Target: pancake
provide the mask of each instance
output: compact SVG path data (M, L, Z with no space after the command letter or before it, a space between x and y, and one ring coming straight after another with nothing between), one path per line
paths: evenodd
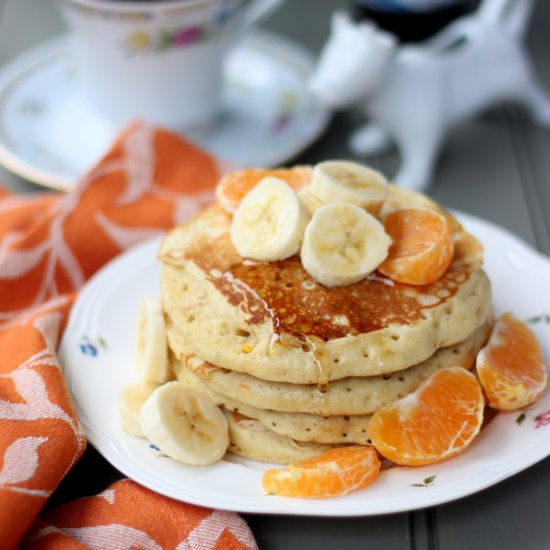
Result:
M325 451L335 447L316 443L309 443L299 442L275 433L256 420L244 416L237 413L233 413L224 409L228 421L230 442L229 451L246 458L266 462L282 464L289 464L312 458Z
M236 252L229 237L230 216L215 206L204 211L187 224L175 228L166 236L159 253L162 262L161 292L168 321L169 346L180 356L192 353L217 366L255 376L261 379L298 384L324 384L341 378L380 375L399 371L426 360L438 349L464 341L489 318L491 311L491 290L489 280L480 266L482 260L481 247L476 239L464 231L456 220L447 214L453 228L455 255L450 267L441 279L429 285L415 286L397 283L377 272L360 282L344 287L327 288L310 277L296 256L277 262L266 263L243 260ZM420 205L440 209L428 199L411 191L403 192L392 187L385 209L407 207L414 196Z
M463 342L446 348L440 348L430 358L419 364L389 376L357 377L347 378L331 382L326 392L320 392L317 385L293 384L282 382L265 381L247 374L216 367L193 355L183 356L179 359L210 389L226 397L254 407L285 412L299 412L324 415L362 415L369 414L415 390L426 379L437 370L451 366L458 366L468 369L474 364L477 353L486 342L492 327L492 323L485 323Z
M207 396L217 405L230 411L239 413L258 421L279 435L303 442L312 442L330 444L352 444L369 445L368 429L367 428L371 415L349 416L324 416L306 413L294 413L274 411L251 406L229 398L210 389L189 369L180 363L175 365L174 369L177 379Z

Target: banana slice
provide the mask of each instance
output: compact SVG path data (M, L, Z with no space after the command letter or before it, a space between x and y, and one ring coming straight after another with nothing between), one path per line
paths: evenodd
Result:
M375 215L379 212L388 193L388 183L385 177L379 172L361 164L349 161L328 161L317 164L314 168L309 192L323 203L330 203L341 202L354 204L363 207L369 212Z
M172 381L156 389L141 407L140 418L141 425L144 435L165 454L174 459L195 466L211 464L221 459L229 446L228 423L222 411L204 395L178 381Z
M305 228L309 219L306 211L296 194L284 181L274 177L266 177L244 197L233 218L231 228L231 239L238 253L243 257L264 261L275 261L284 259L295 254L299 251Z
M119 410L122 430L132 436L141 437L145 437L140 424L140 413L141 407L158 386L156 384L142 383L136 383L123 386L119 395Z
M137 315L135 362L136 380L140 382L162 384L169 379L169 368L167 340L162 304L159 297L145 297L140 302Z
M297 195L299 199L302 203L310 216L321 206L324 204L321 200L312 193L310 183L298 191Z
M373 271L386 258L391 240L378 220L359 206L345 203L334 203L325 205L317 209L305 231L301 254L303 267L316 280L329 287L347 285L361 280Z

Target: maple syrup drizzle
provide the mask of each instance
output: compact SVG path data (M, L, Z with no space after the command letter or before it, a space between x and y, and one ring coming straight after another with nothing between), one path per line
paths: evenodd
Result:
M310 356L314 365L316 366L317 374L317 385L320 393L325 394L328 390L328 386L330 379L330 365L324 358L324 352L321 350L324 343L320 338L298 334L284 333L273 332L270 339L266 352L269 357L274 357L277 351L276 346L279 345L290 347L300 348Z

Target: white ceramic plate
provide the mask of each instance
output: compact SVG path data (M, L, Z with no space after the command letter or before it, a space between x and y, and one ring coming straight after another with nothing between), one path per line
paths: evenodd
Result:
M15 173L31 181L49 187L66 190L105 153L120 129L114 127L79 94L78 69L73 59L67 37L58 37L23 54L0 71L0 163ZM263 31L257 31L247 36L229 56L225 78L226 84L222 114L218 123L207 131L186 136L224 160L237 165L272 166L286 162L309 145L323 132L329 120L328 112L319 107L307 93L306 83L314 62L312 55L298 45L282 37Z
M490 422L470 448L460 455L443 463L423 467L386 469L371 486L347 496L334 499L304 500L263 495L260 477L268 465L228 455L223 461L211 466L198 468L188 467L163 456L145 440L123 434L118 424L117 395L122 385L130 381L137 305L141 296L159 294L159 266L154 263L158 240L140 246L124 254L97 273L81 293L73 309L60 347L60 358L77 412L89 440L107 460L127 476L158 492L180 500L215 508L247 512L326 516L354 516L382 514L415 509L447 502L481 490L526 468L550 454L550 393L546 393L530 411L499 414ZM466 227L481 239L486 248L486 268L493 283L496 314L511 311L524 320L543 317L530 323L543 347L547 365L550 359L550 260L535 252L514 236L488 223L466 215L459 215Z

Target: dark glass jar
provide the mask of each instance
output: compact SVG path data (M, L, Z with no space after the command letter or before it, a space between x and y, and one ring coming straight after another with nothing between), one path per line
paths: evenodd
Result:
M395 34L401 42L420 42L432 36L453 20L475 10L479 4L479 0L457 0L444 3L435 1L430 9L430 2L421 3L422 8L415 9L415 2L400 2L396 0L351 0L353 18L359 20L367 18L373 20L379 27Z

